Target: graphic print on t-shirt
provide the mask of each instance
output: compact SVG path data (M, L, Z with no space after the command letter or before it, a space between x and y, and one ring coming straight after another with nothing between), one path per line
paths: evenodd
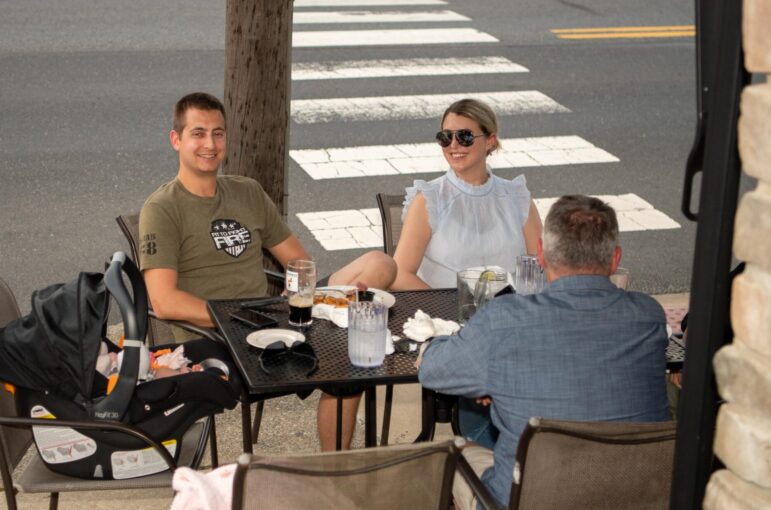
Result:
M248 229L242 226L238 221L229 219L215 219L211 225L211 234L216 250L223 250L230 255L234 257L239 257L251 242L251 235Z

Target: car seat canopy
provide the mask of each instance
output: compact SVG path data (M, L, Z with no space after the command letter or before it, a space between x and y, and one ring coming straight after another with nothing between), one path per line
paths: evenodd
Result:
M101 273L83 273L76 279L67 283L54 284L33 293L31 314L13 321L0 331L0 378L13 384L45 393L58 394L65 398L79 400L88 399L91 394L96 361L100 343L105 331L109 300L109 296Z

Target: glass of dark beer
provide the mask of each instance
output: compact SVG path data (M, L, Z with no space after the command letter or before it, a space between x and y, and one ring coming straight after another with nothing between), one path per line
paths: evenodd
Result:
M316 278L316 271L315 262L308 260L292 260L287 265L285 284L290 312L289 315L289 324L293 326L304 327L309 326L312 322L312 310Z

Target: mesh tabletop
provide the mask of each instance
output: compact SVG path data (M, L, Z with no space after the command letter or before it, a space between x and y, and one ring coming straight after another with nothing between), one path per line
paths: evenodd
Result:
M322 387L343 388L355 385L363 387L385 384L417 383L417 371L414 365L418 352L388 354L382 366L374 368L361 368L353 366L349 361L347 346L347 329L336 326L330 321L315 318L311 327L302 330L307 342L313 349L319 361L316 371L308 375L308 367L302 359L292 362L266 366L271 374L264 372L259 363L261 350L246 344L246 336L254 329L238 321L231 319L230 314L240 310L240 300L213 300L208 303L210 312L218 328L225 338L232 356L244 380L247 389L252 395L288 391L307 391ZM455 320L457 315L456 289L432 289L426 290L393 293L396 299L394 306L390 309L388 326L393 335L402 336L402 325L420 309L433 317ZM297 329L288 325L288 305L280 304L259 309L259 311L276 319L280 328Z
M307 374L309 367L303 360L266 366L271 374L263 372L259 362L260 349L253 348L246 343L246 336L254 330L246 325L230 318L230 314L240 310L240 300L213 300L208 303L213 318L225 338L232 356L244 379L247 390L254 395L287 391L307 391L319 388L344 388L354 386L365 387L386 384L417 383L417 371L414 365L418 352L387 354L382 367L362 368L353 366L349 361L347 347L347 329L341 328L326 320L315 318L311 327L302 331L318 359L318 367L314 373ZM458 312L455 289L432 289L393 293L396 298L395 304L389 311L388 327L393 334L403 337L402 326L419 309L433 317L456 320ZM673 334L666 352L668 369L676 369L682 366L685 355L684 345ZM280 328L298 329L288 325L288 305L282 304L259 309L263 313L277 319Z
M682 334L674 334L669 337L668 345L666 350L667 366L668 370L677 370L681 369L684 363L685 355L685 344L683 340Z

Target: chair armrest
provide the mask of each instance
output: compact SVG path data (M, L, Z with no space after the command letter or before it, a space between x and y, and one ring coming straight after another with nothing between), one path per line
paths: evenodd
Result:
M273 280L277 282L282 284L285 280L285 274L283 273L268 269L264 269L265 274L266 276L269 280Z
M457 469L463 478L467 483L478 500L486 510L505 510L506 508L499 505L482 482L468 462L461 454L458 458Z
M156 450L166 463L172 472L176 469L177 465L173 458L164 447L140 430L122 423L113 421L93 421L89 422L73 420L66 420L38 418L14 417L7 417L0 416L0 425L17 427L30 428L34 426L53 427L67 427L72 429L110 431L117 432L132 436L140 440L152 448Z
M202 336L203 337L219 343L224 344L224 339L216 330L197 326L189 322L164 319L159 318L153 310L149 308L148 315L152 318L179 327L185 330Z
M244 491L245 479L252 459L252 455L248 453L242 453L238 458L235 473L234 471L232 493L231 510L243 510L244 506Z

